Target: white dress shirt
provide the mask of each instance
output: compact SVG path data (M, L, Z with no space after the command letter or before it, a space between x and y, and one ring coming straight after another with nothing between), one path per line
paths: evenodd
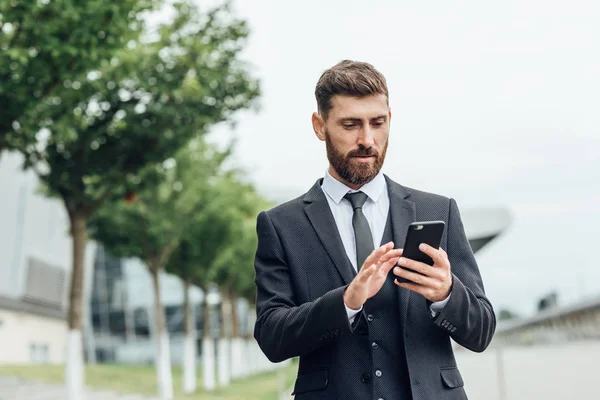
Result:
M336 223L345 251L355 270L362 266L357 266L355 236L352 224L353 210L349 201L343 197L349 192L357 192L331 176L327 169L321 188L325 194ZM367 220L373 237L374 248L380 247L389 211L390 199L384 174L380 172L375 178L360 188L368 197L362 209ZM440 311L448 301L449 296L445 300L431 304L430 309L433 316ZM362 309L354 310L346 307L347 315L351 322ZM394 245L398 249L398 244Z

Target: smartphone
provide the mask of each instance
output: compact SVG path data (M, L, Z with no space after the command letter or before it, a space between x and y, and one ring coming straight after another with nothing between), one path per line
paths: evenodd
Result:
M424 221L422 222L414 222L409 225L403 249L403 253L402 257L425 263L425 264L432 265L434 264L433 260L426 254L420 251L419 246L422 242L437 249L439 249L445 228L445 223L442 221ZM407 280L397 276L398 281L403 282L407 282Z

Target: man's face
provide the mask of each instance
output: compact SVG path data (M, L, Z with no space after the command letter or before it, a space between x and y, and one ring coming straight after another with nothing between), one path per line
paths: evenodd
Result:
M330 174L350 187L356 189L372 180L379 172L383 164L387 150L391 113L385 95L376 95L359 98L347 96L335 95L331 101L333 108L329 111L327 121L317 114L313 114L313 126L318 137L326 142L327 155L330 163Z

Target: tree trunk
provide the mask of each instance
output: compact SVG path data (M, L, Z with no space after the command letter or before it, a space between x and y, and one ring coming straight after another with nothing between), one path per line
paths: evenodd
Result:
M189 293L191 284L191 280L188 276L184 282L184 305L185 327L184 352L183 357L183 391L187 394L191 394L195 392L197 387L196 376L196 331L195 316L192 310Z
M78 400L83 397L84 379L83 345L82 340L83 317L82 313L83 305L84 260L85 250L87 240L87 217L84 213L70 212L69 215L71 228L72 244L72 272L69 299L67 353L66 368L65 372L66 378L67 400Z
M239 317L237 303L237 294L233 291L229 291L228 296L231 307L231 336L232 334L231 343L231 374L233 379L239 378L243 375L242 366L244 364L242 352L242 340L240 337Z
M240 336L239 316L238 311L238 299L237 295L234 291L230 291L229 297L231 304L231 316L232 338L236 338Z
M230 362L231 332L231 302L227 291L223 289L221 297L221 316L222 314L221 323L220 336L218 350L218 379L220 387L224 387L228 386L231 380Z
M255 316L255 309L251 303L251 307L249 308L248 323L246 330L247 334L245 336L246 339L244 344L245 346L245 354L244 359L248 361L248 370L245 372L250 375L253 375L260 372L261 368L255 345L256 345L256 341L253 338L251 333L256 319Z
M157 378L159 397L162 400L169 400L173 399L173 389L170 356L169 340L168 333L165 327L165 320L164 311L161 300L159 278L159 268L150 264L150 269L153 285L155 301L155 309L154 313L155 321L155 327L154 331L156 344L156 352L155 363Z
M214 345L211 333L211 317L210 306L207 300L208 294L208 290L204 289L204 296L203 331L202 350L203 372L203 383L206 391L213 391L216 385L215 378L215 352Z

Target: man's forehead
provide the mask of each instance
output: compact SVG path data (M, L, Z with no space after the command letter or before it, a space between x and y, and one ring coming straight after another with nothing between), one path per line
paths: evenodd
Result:
M384 94L377 94L375 95L361 97L357 97L345 95L336 95L331 98L331 103L332 107L329 113L330 117L341 118L374 118L374 117L387 114L389 108L387 98Z

